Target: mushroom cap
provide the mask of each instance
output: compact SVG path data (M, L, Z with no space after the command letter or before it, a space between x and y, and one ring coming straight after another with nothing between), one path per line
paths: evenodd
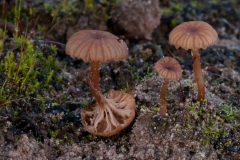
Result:
M118 133L129 125L133 120L135 116L135 101L132 95L125 93L121 91L110 90L109 92L105 94L106 98L106 103L105 103L103 108L98 105L97 103L89 105L89 106L81 110L81 120L84 127L87 131L95 135L97 135L105 137L109 137Z
M212 26L205 22L201 21L188 21L190 22L185 22L179 25L173 29L170 33L169 38L169 42L170 44L175 46L178 49L180 47L184 48L186 50L190 49L195 50L201 49L199 48L205 49L212 44L214 44L218 39L218 35L216 31Z
M110 33L105 31L93 30L83 30L75 33L70 37L66 45L66 53L72 57L72 58L76 58L81 59L85 62L89 62L94 61L104 62L112 60L123 60L127 58L128 56L128 48L125 42L121 39L120 39L116 36Z
M160 59L159 59L155 65L154 68L158 73L159 74L163 77L170 80L179 80L182 76L182 69L180 65L176 59L169 57L164 57Z

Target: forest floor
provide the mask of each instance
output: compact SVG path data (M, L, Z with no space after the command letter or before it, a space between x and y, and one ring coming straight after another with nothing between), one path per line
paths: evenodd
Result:
M111 89L122 90L134 96L136 116L131 124L117 135L107 138L92 135L83 128L80 115L81 109L96 101L78 71L80 69L89 75L89 65L80 60L70 58L65 52L65 45L67 41L69 28L75 31L77 27L71 28L72 23L78 24L76 19L68 25L69 21L64 19L70 11L63 7L53 21L49 29L48 25L51 18L50 13L58 9L56 4L49 13L53 0L48 2L44 1L22 2L21 17L25 16L29 18L21 18L24 29L26 22L30 19L27 13L31 4L33 12L40 13L45 11L45 18L40 17L38 24L31 39L25 40L34 45L26 43L29 48L22 49L22 44L24 40L18 39L13 34L14 18L6 19L9 24L7 36L4 40L1 57L0 78L1 87L0 130L0 159L38 159L63 160L128 159L159 160L170 159L174 160L183 159L199 160L201 159L240 160L240 10L240 1L208 1L188 3L184 1L168 2L164 0L158 1L162 12L161 22L151 35L151 39L137 35L131 36L121 29L110 27L115 24L108 19L98 20L101 15L108 13L105 5L96 0L97 7L102 9L96 22L92 25L94 29L105 29L119 36L123 35L126 37L125 41L129 47L129 58L123 61L115 61L101 64L100 75L100 88L104 94ZM202 20L212 25L219 34L219 41L205 50L200 50L203 75L205 80L206 94L204 102L200 104L196 101L197 93L197 87L192 70L192 60L190 52L182 49L178 49L168 44L168 36L170 32L176 25L189 20ZM19 60L23 51L31 52L31 48L36 52L41 52L47 60L36 65L34 70L38 72L36 76L32 73L30 77L37 79L39 83L27 80L26 86L35 86L30 91L30 87L24 91L24 86L11 85L18 82L8 77L9 70L5 69L11 65L7 61L11 52L15 53L15 61ZM156 62L163 56L168 56L172 54L178 60L183 69L183 77L178 81L171 81L167 91L167 114L164 118L158 114L160 88L163 82L163 78L157 74L153 67ZM8 12L14 10L19 3L12 1L6 2L5 7ZM65 1L68 7L75 12L70 16L77 17L73 5L77 2L74 0ZM48 28L47 36L43 28ZM46 40L38 38L42 36ZM96 14L94 9L91 13ZM62 16L64 20L59 20ZM21 43L16 43L17 39ZM15 88L19 92L14 92ZM82 26L86 25L81 22ZM1 3L1 7L5 4Z

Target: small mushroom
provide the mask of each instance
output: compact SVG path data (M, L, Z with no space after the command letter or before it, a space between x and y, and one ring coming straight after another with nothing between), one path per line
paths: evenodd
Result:
M214 44L218 39L218 35L214 28L212 26L205 22L201 21L188 21L190 22L185 22L181 24L176 27L170 32L169 39L169 43L177 48L181 47L186 50L191 49L191 53L193 62L193 69L195 77L198 87L198 101L203 101L205 96L205 87L203 78L202 73L200 61L199 49L205 49L212 44Z
M127 58L128 56L128 48L125 42L121 39L120 39L116 36L110 33L105 31L91 30L83 30L75 33L70 37L66 45L66 53L72 57L72 58L76 58L81 59L85 62L90 62L91 66L91 79L95 88L99 91L100 91L99 82L99 74L100 64L101 62L105 62L113 60L123 60Z
M135 116L135 112L134 108L135 104L134 98L129 94L127 94L121 91L117 91L111 90L109 92L105 94L106 100L106 102L102 108L96 103L87 107L83 109L82 108L81 115L82 123L86 130L91 133L95 135L97 135L105 137L109 137L116 134L125 128L131 123Z
M114 60L125 60L128 56L128 49L126 43L122 39L117 37L110 33L105 31L91 30L84 30L75 33L70 37L66 45L66 53L69 54L72 58L76 58L83 59L84 62L90 62L91 66L91 75L89 79L84 76L85 81L89 87L95 98L97 102L96 104L91 104L86 108L81 110L81 117L82 123L86 130L91 133L97 135L107 137L111 136L117 133L129 125L133 119L135 115L135 102L133 96L122 91L117 91L111 90L107 93L103 95L100 89L99 82L99 75L100 63L109 61Z
M162 85L160 93L160 104L159 113L163 116L167 115L166 114L166 92L168 87L169 81L170 80L179 80L182 76L182 69L178 61L173 58L169 57L164 57L157 61L157 62L154 67L154 68L158 73L159 74L164 78L164 82Z

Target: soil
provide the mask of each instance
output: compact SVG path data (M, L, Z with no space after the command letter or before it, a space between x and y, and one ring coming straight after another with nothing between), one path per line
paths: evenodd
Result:
M240 16L240 1L177 1L160 0L153 3L156 13L156 2L160 9L157 15L162 17L159 24L159 19L155 20L143 15L143 19L139 19L143 25L147 19L151 19L151 24L155 27L154 31L150 29L143 34L134 32L130 34L131 29L127 29L120 25L118 15L112 19L110 15L120 14L123 7L115 7L101 1L94 1L95 10L90 10L88 5L82 2L75 5L83 10L79 13L74 10L71 19L66 8L60 10L64 20L60 21L58 17L48 34L44 36L46 43L42 40L36 39L37 35L44 35L44 32L34 31L34 48L40 49L44 54L53 55L59 68L55 72L56 77L51 80L49 86L49 92L36 91L28 97L20 95L7 104L1 105L0 114L0 159L27 160L42 160L46 159L53 160L89 160L110 159L163 160L167 159L172 160L185 159L198 160L202 159L227 160L240 160ZM125 129L116 135L106 138L93 135L85 131L81 123L80 111L95 100L88 87L83 81L83 77L79 74L78 69L89 75L89 63L85 63L81 60L70 58L65 52L65 44L69 36L80 28L84 29L90 28L106 30L118 36L125 36L125 41L129 48L129 58L123 61L115 61L101 64L100 75L100 86L103 94L111 89L122 90L134 96L136 114L132 123ZM205 101L201 104L197 102L197 88L192 69L192 60L190 52L182 49L178 49L168 44L168 35L175 26L183 22L192 20L202 20L212 25L218 33L219 41L205 50L200 50L201 55L202 69L206 87ZM178 81L170 81L167 93L167 116L162 116L158 114L160 88L164 80L153 69L154 64L162 57L171 55L175 57L183 68L183 77ZM47 15L39 21L40 25L47 26L50 17L44 5L47 1L28 1L32 3L23 2L21 16L28 15L27 11L30 3L39 13ZM13 21L9 20L8 31L9 39L5 42L4 49L5 53L12 49L12 29ZM6 3L6 9L13 8L17 3L11 0ZM131 16L125 19L124 25L131 22L132 13L124 13L125 16ZM135 8L141 10L146 4L151 11L151 6L145 1ZM57 48L56 54L50 51L50 44L55 44ZM76 0L70 0L66 3L69 8L76 4ZM37 94L41 95L45 98L43 105L38 101ZM51 0L50 5L61 3L57 0ZM127 8L125 12L133 12ZM110 1L112 5L116 1ZM105 19L103 15L109 15Z

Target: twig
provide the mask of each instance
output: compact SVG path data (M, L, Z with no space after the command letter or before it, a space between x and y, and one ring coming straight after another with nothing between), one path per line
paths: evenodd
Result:
M226 18L221 18L222 21L230 27L228 28L232 28L230 29L234 30L235 33L239 32L239 31L238 27L237 27L229 22Z
M49 43L56 44L64 48L65 48L65 44L64 44L60 42L53 41L47 40L45 40L45 43ZM44 40L33 40L34 42L38 41L39 42L44 42Z
M0 21L0 28L5 29L9 32L12 33L16 33L16 29L17 27L13 24L9 22L4 22ZM17 33L19 36L19 31Z
M166 46L166 50L169 55L174 58L176 58L174 56L168 47L168 43Z
M20 155L13 156L11 155L4 154L0 154L0 157L5 157L12 158L16 158L20 156Z

